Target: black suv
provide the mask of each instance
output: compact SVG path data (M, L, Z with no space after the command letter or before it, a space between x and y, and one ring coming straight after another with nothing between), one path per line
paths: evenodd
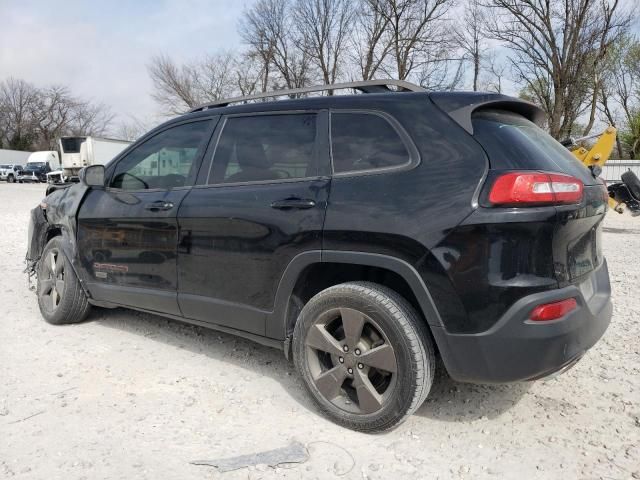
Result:
M317 407L339 424L362 431L378 431L393 427L417 409L431 389L437 355L452 378L470 382L508 382L537 379L572 366L604 334L612 313L607 265L601 250L601 225L608 205L605 185L538 126L544 117L537 106L495 93L428 93L419 87L400 81L370 81L294 90L228 100L196 109L151 131L105 166L84 168L79 184L51 193L32 213L27 259L30 273L37 273L38 306L47 322L58 324L83 321L91 305L106 307L124 306L240 335L280 349L293 359ZM249 102L279 95L294 97L311 91L357 89L361 94Z

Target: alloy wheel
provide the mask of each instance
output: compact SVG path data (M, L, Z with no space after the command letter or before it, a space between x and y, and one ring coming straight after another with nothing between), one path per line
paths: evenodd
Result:
M47 308L51 311L55 311L60 304L65 289L64 272L65 267L63 254L57 249L51 249L46 257L41 260L43 262L40 283L40 294Z
M349 308L339 308L327 311L316 320L308 331L305 341L306 359L314 384L323 397L341 410L356 414L372 414L382 409L390 398L395 387L398 367L395 352L382 328L371 317L360 311Z

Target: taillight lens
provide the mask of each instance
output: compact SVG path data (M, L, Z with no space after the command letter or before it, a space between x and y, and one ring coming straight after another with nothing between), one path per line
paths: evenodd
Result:
M492 205L501 206L520 206L550 204L573 204L582 201L584 185L580 180L569 175L562 174L535 172L511 172L502 175L495 181L489 194L489 200Z
M577 308L577 302L575 298L569 298L567 299L550 303L539 305L533 309L530 315L530 319L534 321L549 321L558 319L569 313Z

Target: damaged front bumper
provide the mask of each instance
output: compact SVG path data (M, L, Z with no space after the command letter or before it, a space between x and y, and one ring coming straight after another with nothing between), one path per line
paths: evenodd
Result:
M30 221L28 231L28 246L25 261L26 265L25 272L28 276L29 287L32 289L32 279L36 274L37 264L41 256L46 238L46 231L48 227L47 219L45 215L45 210L40 206L38 206L30 211Z

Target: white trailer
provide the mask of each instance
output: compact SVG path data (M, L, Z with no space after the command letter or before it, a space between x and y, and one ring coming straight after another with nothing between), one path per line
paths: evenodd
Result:
M14 150L0 149L0 164L21 165L25 165L29 156L31 152L18 151Z
M129 146L131 142L123 140L85 136L79 137L63 137L59 139L59 144L61 156L61 176L67 179L77 176L81 168L92 165L105 165L122 151Z

